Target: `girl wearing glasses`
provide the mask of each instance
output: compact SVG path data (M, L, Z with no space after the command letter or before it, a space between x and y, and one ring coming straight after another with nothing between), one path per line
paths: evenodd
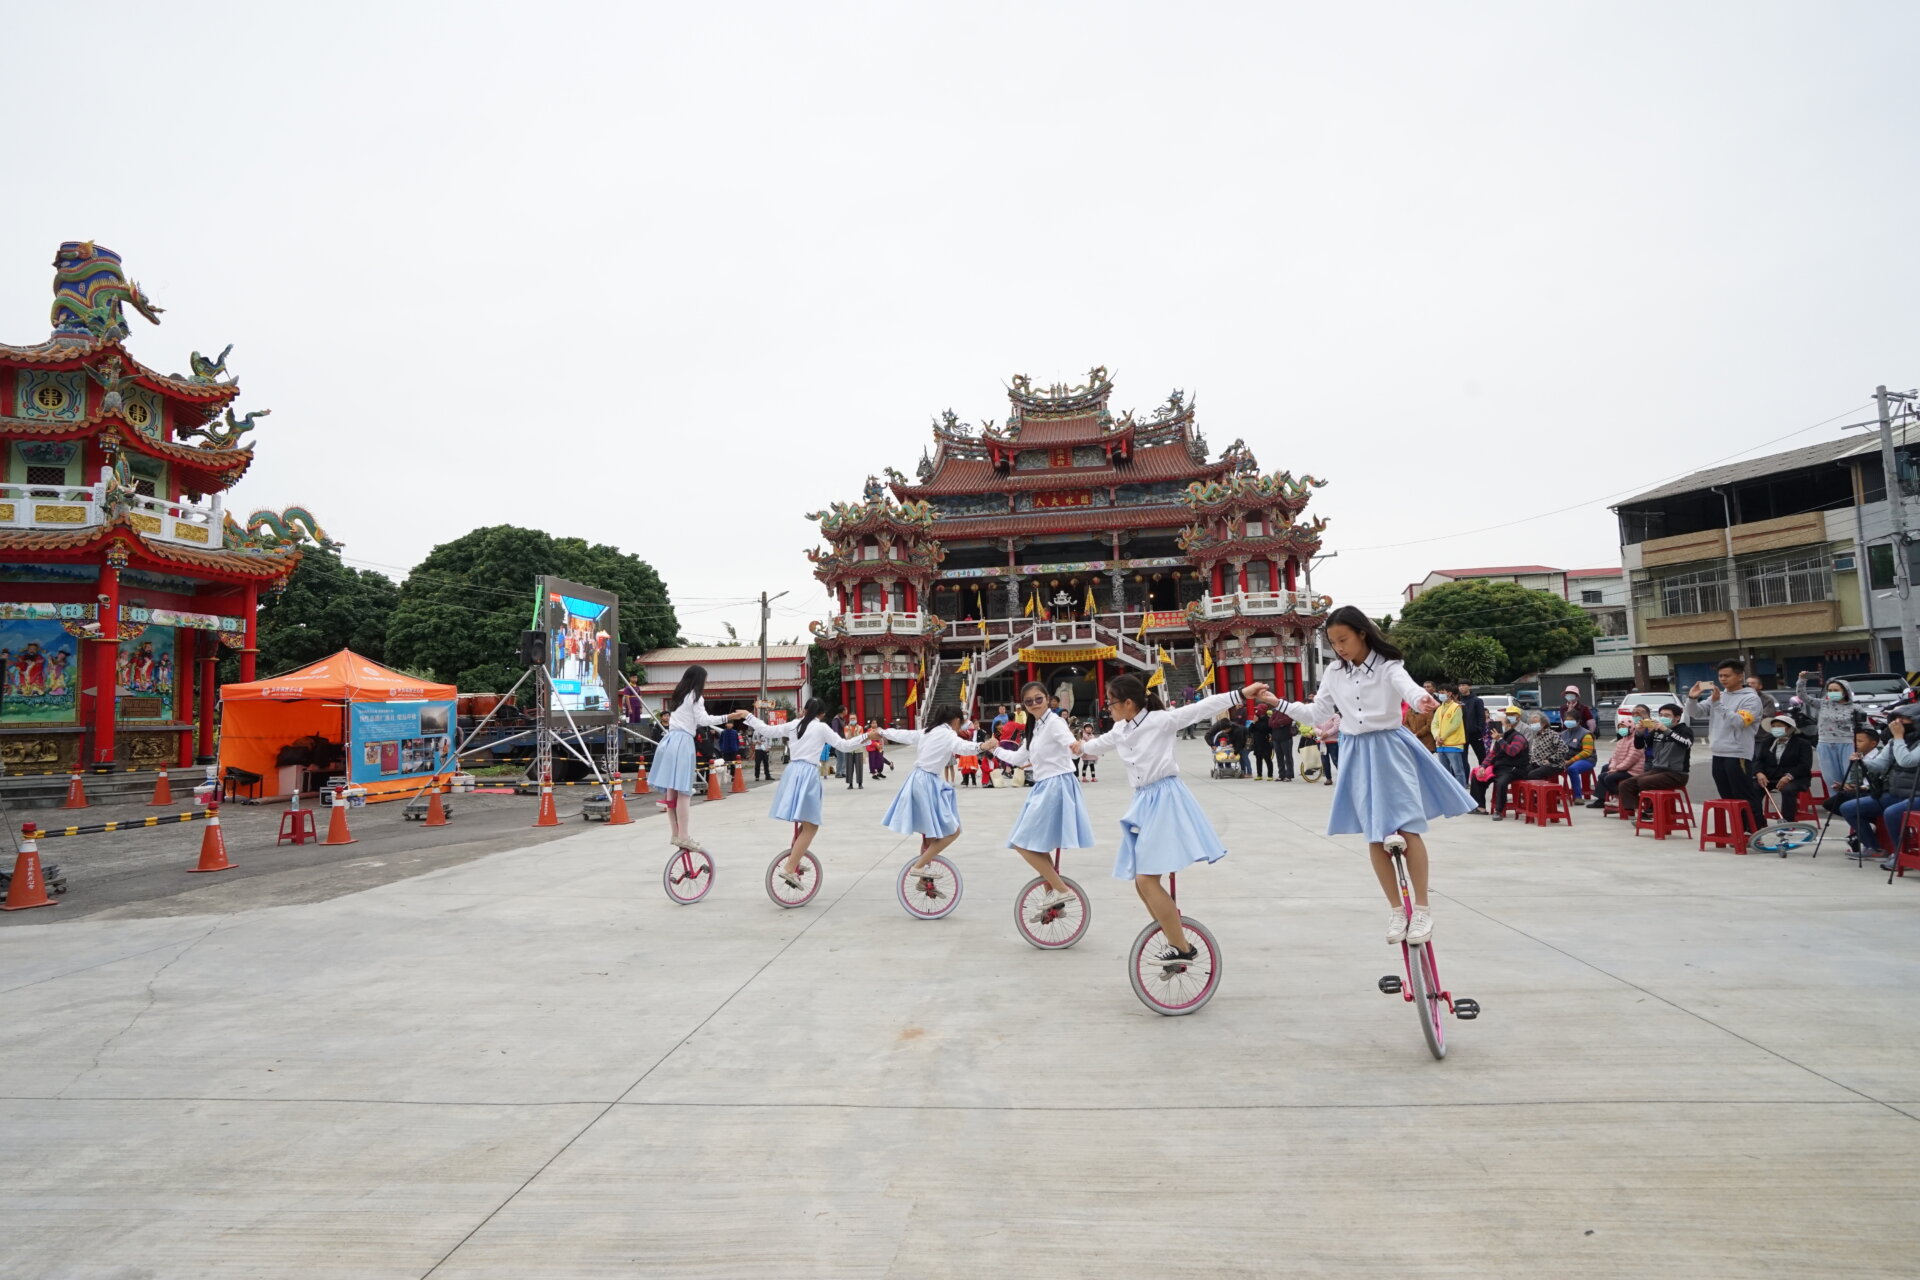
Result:
M1050 850L1091 848L1094 843L1091 823L1076 775L1075 739L1063 716L1049 709L1049 693L1043 684L1031 681L1021 689L1021 703L1028 716L1023 743L1011 749L1003 745L995 748L995 755L1012 766L1032 768L1035 781L1007 843L1048 883L1049 896L1040 906L1042 910L1060 905L1073 896L1050 856Z
M1134 793L1132 804L1121 820L1122 834L1113 876L1133 880L1138 894L1171 945L1154 958L1168 964L1194 960L1198 954L1181 925L1180 913L1162 883L1162 876L1184 870L1195 862L1217 862L1227 852L1195 798L1179 778L1173 752L1177 734L1187 726L1209 721L1267 691L1264 684L1249 685L1246 690L1219 694L1170 710L1133 675L1127 673L1107 683L1108 703L1116 724L1112 730L1087 742L1072 743L1073 754L1092 758L1117 750Z

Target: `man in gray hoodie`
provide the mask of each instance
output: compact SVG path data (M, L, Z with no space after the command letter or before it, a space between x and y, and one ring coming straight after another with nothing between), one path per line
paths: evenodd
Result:
M1705 705L1709 719L1709 746L1712 759L1712 777L1720 798L1746 801L1752 811L1756 829L1766 825L1761 792L1751 777L1755 729L1764 711L1760 696L1744 686L1745 664L1730 658L1716 667L1717 685L1699 682L1689 691L1689 697Z

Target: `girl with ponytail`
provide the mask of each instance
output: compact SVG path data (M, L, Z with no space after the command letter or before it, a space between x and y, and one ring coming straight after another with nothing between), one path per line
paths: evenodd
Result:
M1030 682L1020 690L1020 701L1028 717L1023 740L1019 748L995 747L995 755L1014 767L1031 766L1035 781L1007 843L1048 883L1049 895L1039 906L1042 912L1058 907L1074 895L1049 856L1052 849L1091 848L1094 842L1092 826L1075 772L1074 737L1063 716L1049 709L1048 689L1041 682Z
M768 816L776 820L798 824L799 830L780 873L782 879L795 890L803 888L801 877L801 862L817 833L822 819L822 784L819 769L813 765L824 747L843 752L861 750L870 740L866 735L850 738L839 737L822 717L827 706L820 698L812 698L806 703L801 721L777 725L765 723L751 713L745 716L749 726L770 738L790 738L789 766L783 772Z

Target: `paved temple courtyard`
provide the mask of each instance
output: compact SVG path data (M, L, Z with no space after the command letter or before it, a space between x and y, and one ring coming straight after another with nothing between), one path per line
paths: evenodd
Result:
M1122 960L1144 917L1130 887L1108 878L1114 822L1128 799L1116 767L1087 793L1106 849L1068 859L1096 901L1091 933L1075 950L1040 954L1016 937L1009 904L1026 871L1001 845L1023 791L963 792L965 901L949 920L917 923L894 902L894 874L911 847L877 825L894 786L827 790L826 885L813 908L779 911L760 885L783 828L764 819L768 793L699 808L695 827L721 861L709 901L677 908L661 894L664 824L589 829L327 900L206 914L20 923L0 932L0 1273L11 1280L173 1277L514 1277L1912 1276L1920 1244L1912 1190L1920 1130L1920 884L1854 867L1836 840L1817 861L1707 853L1580 812L1571 831L1456 819L1437 835L1436 934L1449 984L1485 1008L1433 1062L1407 1005L1381 995L1383 910L1356 843L1322 838L1328 788L1207 779L1198 743L1181 746L1192 786L1218 818L1233 856L1182 878L1182 905L1217 931L1228 967L1219 996L1192 1018L1155 1017L1132 996Z

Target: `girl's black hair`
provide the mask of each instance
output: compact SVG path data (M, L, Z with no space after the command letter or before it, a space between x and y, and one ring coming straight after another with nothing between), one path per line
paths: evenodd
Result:
M1050 693L1042 682L1030 681L1021 687L1018 696L1027 716L1027 720L1024 730L1023 743L1030 745L1038 724L1048 711L1044 710L1037 716L1030 709L1025 708L1024 703L1029 690L1037 689L1050 700Z
M1129 701L1145 710L1158 711L1167 709L1157 693L1147 690L1140 678L1131 674L1123 674L1109 681L1107 686L1109 702L1120 701Z
M951 726L953 722L963 718L963 713L957 704L949 702L935 705L929 727Z
M683 704L689 694L702 699L708 671L703 666L693 665L687 668L676 685L669 708L669 712L676 710Z
M1347 604L1334 610L1323 625L1323 632L1330 634L1331 628L1336 625L1347 627L1360 635L1371 653L1392 660L1403 660L1403 651L1386 637L1375 622L1358 607ZM1342 659L1343 669L1351 669L1351 664Z
M809 699L804 708L803 717L794 734L795 742L804 735L812 722L823 714L825 710L825 702L818 697Z

